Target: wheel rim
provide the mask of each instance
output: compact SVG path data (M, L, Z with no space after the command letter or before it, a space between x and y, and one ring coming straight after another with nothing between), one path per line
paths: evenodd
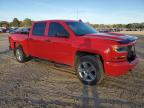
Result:
M86 81L89 82L94 81L96 77L96 69L94 65L92 63L88 62L83 62L79 64L78 68L78 72L81 78Z
M20 50L18 48L16 51L16 56L19 61L22 61L22 54Z

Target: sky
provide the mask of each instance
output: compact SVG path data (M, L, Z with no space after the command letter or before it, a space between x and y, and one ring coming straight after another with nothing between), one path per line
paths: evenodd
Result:
M98 24L120 24L137 23L144 22L144 0L0 0L0 21L12 21L15 17L19 19L20 20L24 20L25 18L29 18L35 21L38 20L61 19L67 19L76 20L80 19L86 22L88 22Z

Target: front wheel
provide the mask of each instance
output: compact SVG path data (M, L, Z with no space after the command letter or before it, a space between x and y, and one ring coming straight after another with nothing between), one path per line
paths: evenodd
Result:
M84 84L93 85L99 82L103 79L103 67L101 62L99 58L94 56L84 56L80 57L77 63L76 70L77 74L79 78Z

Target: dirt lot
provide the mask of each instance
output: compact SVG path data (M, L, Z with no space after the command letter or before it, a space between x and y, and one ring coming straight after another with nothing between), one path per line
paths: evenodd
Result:
M51 63L34 59L30 61L23 64L18 63L15 59L11 51L8 50L8 45L7 34L0 34L0 108L58 108L89 108L144 108L144 36L140 35L138 36L140 37L138 41L137 48L137 52L140 57L140 62L136 68L131 72L125 75L118 77L105 77L104 81L100 84L96 86L87 86L82 84L75 75L73 69L58 67L54 67Z

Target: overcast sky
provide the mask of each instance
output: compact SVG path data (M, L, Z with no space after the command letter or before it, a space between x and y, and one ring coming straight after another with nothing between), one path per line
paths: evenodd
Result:
M22 20L25 18L30 18L33 20L38 20L57 19L72 19L74 20L81 19L86 22L102 24L116 24L120 23L124 24L138 22L144 22L144 0L0 0L0 21L12 21L13 18L16 17L20 20Z

